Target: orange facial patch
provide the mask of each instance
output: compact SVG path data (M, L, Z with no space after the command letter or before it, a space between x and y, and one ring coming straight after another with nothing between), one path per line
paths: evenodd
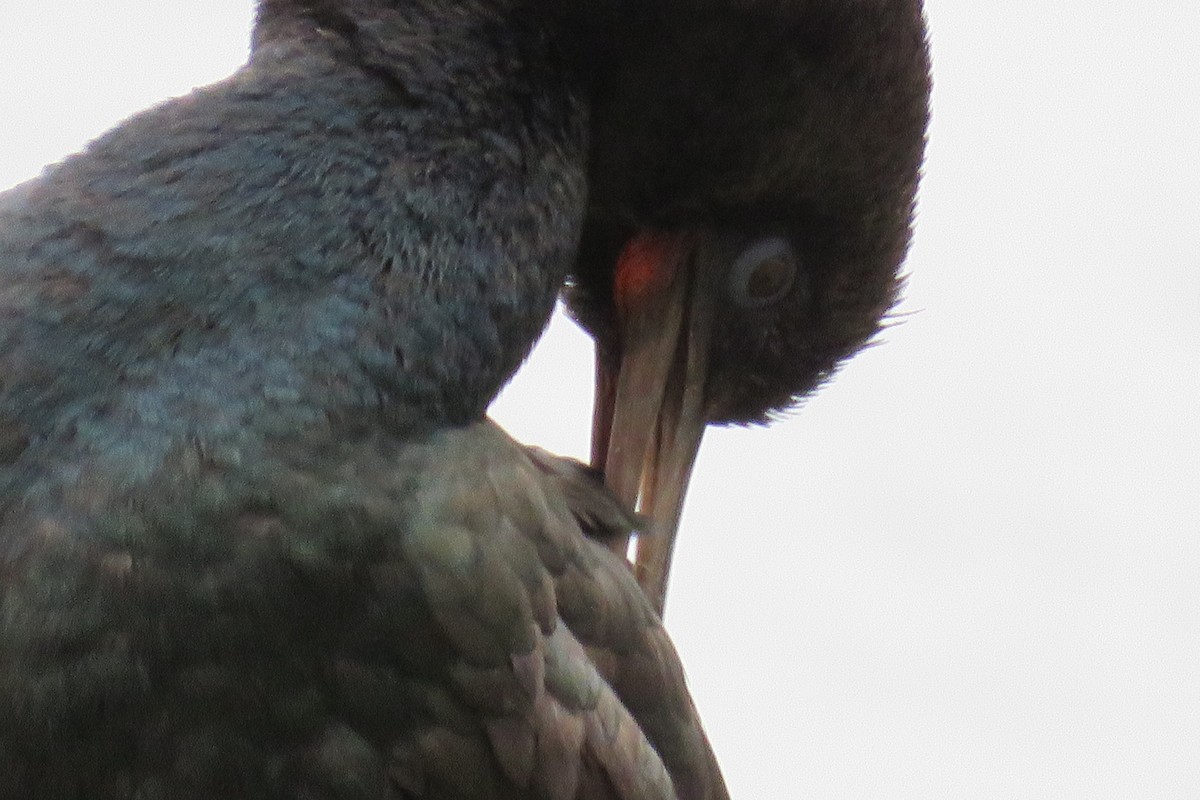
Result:
M684 244L679 234L654 231L648 231L637 234L626 244L617 261L614 280L614 299L619 309L627 309L646 305L653 297L664 295L671 283L679 262L679 253Z

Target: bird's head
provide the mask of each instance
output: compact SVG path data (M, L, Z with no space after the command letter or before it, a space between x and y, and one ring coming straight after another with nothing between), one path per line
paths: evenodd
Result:
M593 107L589 213L567 302L572 313L597 342L597 388L592 457L618 495L649 518L653 534L638 541L635 561L639 579L661 612L673 542L691 467L707 424L759 424L797 403L873 336L898 294L898 268L906 252L922 156L930 85L924 23L919 0L669 0L624 16L607 38L606 62L616 66L597 80Z

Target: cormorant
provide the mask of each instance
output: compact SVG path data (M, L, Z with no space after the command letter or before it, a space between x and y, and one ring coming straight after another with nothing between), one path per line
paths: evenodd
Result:
M483 416L544 325L565 275L573 269L574 308L598 339L603 388L616 376L613 456L627 451L621 393L639 374L637 326L662 302L630 287L679 286L684 265L698 267L690 287L727 286L758 318L714 312L702 420L754 420L808 388L871 333L893 294L893 273L905 246L923 115L924 46L916 4L702 0L647 6L500 0L261 0L249 63L228 80L139 114L41 176L0 196L0 798L384 798L713 799L727 796L666 633L622 558L599 543L625 538L637 521L581 472L513 442ZM610 478L625 482L620 458L608 458ZM733 261L733 279L703 267ZM689 331L709 312L686 312ZM917 68L912 87L893 78Z

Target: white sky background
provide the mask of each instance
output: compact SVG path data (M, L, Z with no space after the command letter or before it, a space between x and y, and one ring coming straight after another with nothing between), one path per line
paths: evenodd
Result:
M709 432L686 509L668 620L735 798L1200 798L1200 150L1200 4L1190 0L1122 4L930 1L936 83L934 117L904 321L788 421L767 430ZM0 188L23 180L137 109L229 74L244 59L250 11L247 0L34 3L0 0ZM564 453L586 454L591 369L588 342L561 319L495 411L514 435Z

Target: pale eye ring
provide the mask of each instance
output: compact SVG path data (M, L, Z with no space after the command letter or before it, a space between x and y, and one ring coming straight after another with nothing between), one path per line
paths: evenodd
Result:
M776 303L786 295L794 284L798 267L796 254L790 243L782 237L764 237L753 241L743 249L734 262L729 274L728 289L731 299L743 307L760 308Z

